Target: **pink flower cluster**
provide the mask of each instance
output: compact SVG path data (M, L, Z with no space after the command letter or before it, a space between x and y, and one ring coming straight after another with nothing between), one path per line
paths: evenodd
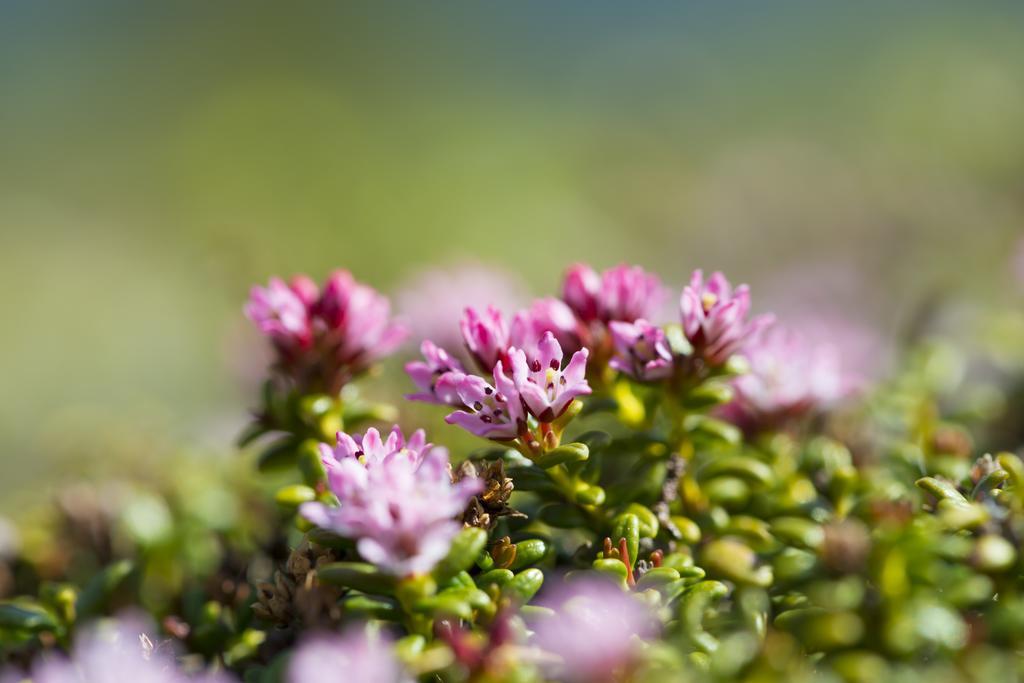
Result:
M749 340L772 321L772 317L764 315L751 318L749 288L744 284L734 289L721 272L715 272L705 282L702 270L696 270L681 295L679 307L682 332L692 349L688 355L710 367L720 367ZM677 359L683 355L672 350L665 330L643 319L630 322L618 321L609 324L616 353L611 362L613 367L641 381L655 381L672 375Z
M857 384L855 378L846 372L838 348L831 343L813 340L802 334L776 323L768 327L748 342L743 351L750 364L750 371L733 380L735 399L723 408L724 415L736 423L748 429L777 426L830 407L851 393Z
M93 624L78 637L70 658L57 655L42 658L33 665L31 680L35 683L124 683L130 681L134 683L231 683L235 679L223 674L200 674L192 677L179 669L172 656L161 649L156 649L138 625L127 619L104 625ZM24 680L7 670L0 679L4 683Z
M287 283L277 278L271 279L267 287L253 287L244 313L273 344L278 369L307 390L337 393L345 383L394 350L406 337L406 328L392 319L388 299L372 288L355 280L349 272L340 270L329 275L322 290L307 276L295 276Z
M566 412L576 398L592 392L586 377L587 359L595 349L602 349L608 340L607 325L613 321L632 321L655 310L663 290L657 278L636 267L618 266L600 274L580 263L568 270L563 287L563 299L547 298L538 300L508 320L497 308L467 308L460 322L461 338L477 372L468 371L455 355L428 340L421 345L423 360L410 363L405 368L419 391L408 398L458 408L446 419L477 435L499 441L522 439L527 443L539 443L532 433L534 425L548 425ZM572 356L563 367L566 353Z
M318 502L305 503L300 509L302 516L316 525L357 541L357 549L363 558L398 576L429 572L447 553L452 540L462 526L455 520L482 485L478 479L466 477L452 484L447 450L427 444L423 430L415 431L407 442L396 426L386 440L372 427L361 437L338 433L336 448L321 444L321 459L327 471L328 485L338 500L338 507Z

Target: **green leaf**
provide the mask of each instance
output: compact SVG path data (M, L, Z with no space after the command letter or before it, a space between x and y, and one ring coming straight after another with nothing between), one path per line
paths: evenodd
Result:
M680 579L680 575L678 571L669 567L658 567L648 570L637 582L637 589L642 591L653 588L661 588Z
M560 446L539 456L535 459L535 463L541 468L548 469L559 465L585 461L589 456L589 449L586 444L580 443L568 443Z
M769 465L752 457L739 455L728 455L714 459L701 469L698 476L703 482L719 476L728 475L737 477L762 486L771 486L775 479L775 474Z
M730 385L721 382L709 381L696 387L682 397L682 405L689 410L703 410L713 407L723 405L732 400L734 392Z
M128 560L121 560L106 567L90 579L78 597L75 608L78 620L82 620L99 614L107 605L114 592L131 573L134 567L132 562Z
M393 593L396 585L395 578L380 571L372 564L357 562L337 562L323 566L317 570L318 579L322 582L340 587L351 588L367 593L387 595Z
M364 618L373 618L391 621L399 620L402 615L397 603L393 600L361 594L350 594L341 599L341 605L346 611L360 615Z
M583 444L587 447L590 453L597 453L607 448L612 442L612 436L606 432L598 430L593 430L585 433L576 438L575 442Z
M511 581L514 577L514 573L508 569L499 568L490 570L476 578L476 584L481 587L492 585L496 585L500 587Z
M724 421L701 414L692 414L685 417L683 425L684 429L700 446L709 447L736 446L742 441L742 433L736 426Z
M467 527L461 531L452 542L448 555L435 567L433 574L438 583L444 583L460 572L470 568L487 542L487 531L474 527Z
M544 574L538 569L532 568L523 571L517 574L507 583L502 588L502 596L522 605L526 603L538 592L544 581Z
M658 534L661 527L656 514L647 507L638 503L631 503L626 508L625 512L635 515L638 519L639 523L639 533L642 538L655 538Z
M287 509L294 509L298 507L303 503L312 501L316 499L316 492L308 486L300 484L295 484L282 487L275 493L275 500L277 504Z
M548 551L548 545L542 539L528 539L516 543L516 551L515 558L510 567L513 571L517 571L534 564L544 558Z
M599 558L593 561L592 567L595 571L611 578L618 584L625 587L628 577L628 570L625 564L621 560L612 558Z
M295 466L298 456L298 441L292 437L287 437L271 444L262 452L258 459L257 468L262 472L276 471L289 469Z
M45 631L53 631L59 628L57 617L44 607L33 602L23 601L25 602L8 602L0 603L0 628L14 630L28 631L34 633Z

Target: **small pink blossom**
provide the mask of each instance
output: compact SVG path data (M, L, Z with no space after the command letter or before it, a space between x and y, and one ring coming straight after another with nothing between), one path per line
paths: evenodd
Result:
M266 288L256 286L252 288L249 300L244 308L245 314L281 353L290 355L311 346L313 337L309 305L306 300L307 290L307 280L296 276L290 285L279 278L272 278Z
M348 271L339 270L330 275L319 299L314 306L314 330L324 336L340 364L351 367L353 373L358 373L380 358L393 352L407 335L406 327L391 320L389 300L372 288L356 281Z
M715 272L705 283L702 271L698 269L694 272L689 285L683 289L680 301L680 308L683 331L694 348L695 353L711 366L722 365L752 337L772 320L770 316L759 316L749 320L750 301L749 288L742 284L734 290L721 272Z
M639 267L631 267L623 264L607 270L599 275L587 264L575 264L568 269L564 278L562 297L584 323L596 321L607 323L613 320L632 322L640 318L649 318L657 309L665 292L658 278Z
M499 360L507 360L507 351L511 344L509 326L501 312L493 306L488 306L482 313L471 307L467 307L460 322L460 329L467 349L481 369L492 369Z
M636 661L638 644L637 638L648 638L657 634L657 622L649 608L631 593L626 592L609 582L596 579L582 579L563 587L542 603L556 611L554 616L538 620L534 626L533 644L554 655L558 660L549 667L549 674L560 680L584 682L599 682L617 680L627 668Z
M516 390L530 413L542 423L550 423L563 413L576 397L590 394L591 390L585 378L588 350L584 348L575 353L566 367L562 369L563 352L552 332L547 332L538 345L536 352L529 355L521 349L514 349L510 352L513 380Z
M464 374L452 377L457 392L462 403L462 409L450 414L446 418L446 422L459 426L477 436L502 441L515 439L527 429L527 420L522 400L511 378L506 375L502 362L498 361L493 372L493 385L479 376Z
M462 405L455 385L458 377L465 373L462 364L444 349L439 347L429 340L425 340L421 345L421 350L424 360L406 363L405 370L420 391L405 397L410 400L446 405Z
M398 576L429 572L447 553L452 540L462 526L455 519L480 489L480 480L466 477L456 484L452 484L447 450L427 444L423 431L416 431L407 442L396 426L385 441L374 428L360 438L339 432L336 448L321 447L322 461L327 471L329 487L338 499L340 505L332 507L319 502L306 503L299 509L302 515L316 525L357 541L357 549L363 558Z
M612 367L641 381L656 381L671 376L674 366L674 358L663 329L641 318L634 323L613 320L609 325L616 353L609 363Z
M327 634L311 636L300 644L290 659L287 677L288 683L312 683L316 681L342 679L347 683L411 683L412 677L405 671L393 652L390 641L377 634L371 633L364 627L349 627L343 635Z

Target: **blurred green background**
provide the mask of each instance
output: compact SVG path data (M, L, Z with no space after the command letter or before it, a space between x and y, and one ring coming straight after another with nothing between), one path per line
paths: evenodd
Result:
M338 265L390 293L415 271L472 260L519 274L536 293L552 290L569 261L640 262L677 284L695 267L720 268L766 292L787 277L890 330L902 324L920 299L940 290L971 301L1004 298L1015 286L1009 256L1024 225L1024 3L931 2L547 3L66 3L4 2L0 7L0 460L0 511L10 512L58 481L151 468L184 446L228 458L262 363L259 342L240 314L249 285L301 270L319 277Z

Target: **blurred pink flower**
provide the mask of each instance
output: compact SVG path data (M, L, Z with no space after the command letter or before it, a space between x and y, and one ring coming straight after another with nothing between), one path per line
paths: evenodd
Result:
M463 341L459 331L459 324L467 306L481 310L489 306L505 311L517 310L528 299L524 285L519 278L497 267L470 262L453 264L422 271L414 275L402 284L395 297L398 311L408 323L412 335L416 340L431 339L439 346L451 349L460 359L467 360L461 354Z
M598 321L607 323L613 320L632 322L640 318L650 318L657 309L664 295L664 291L658 278L637 266L618 265L598 274L587 264L575 264L567 270L563 283L562 298L584 323Z
M693 274L689 285L684 288L680 301L681 320L684 333L694 348L694 354L713 367L724 363L762 328L771 322L772 317L764 315L749 319L750 295L747 285L740 285L734 290L722 273L716 271L705 283L702 271L698 269Z
M244 310L246 314L272 343L277 354L277 369L305 390L337 393L345 383L368 368L376 361L394 351L407 335L405 327L391 318L389 301L371 287L357 282L347 271L335 271L328 279L321 293L309 278L297 276L288 284L277 278L272 278L267 288L254 287Z
M482 483L476 478L466 478L452 484L447 450L427 444L423 431L416 431L407 442L396 426L385 441L376 429L369 429L361 438L339 433L336 447L321 446L322 461L327 471L329 488L338 497L339 505L334 507L318 502L305 503L300 509L301 515L316 525L357 541L357 549L364 559L395 575L402 576L427 572L448 553L451 541L462 526L454 519L480 489Z
M812 340L797 332L774 323L750 341L742 351L750 363L750 372L734 379L735 399L722 410L729 417L741 425L750 428L773 427L804 416L826 410L851 393L855 385L854 378L845 374L839 349L828 343Z
M609 325L616 353L610 362L610 366L641 381L656 381L670 376L674 366L672 353L663 329L641 318L634 323L613 320Z
M151 642L138 625L133 625L132 620L120 620L112 624L95 624L79 635L70 658L59 656L39 659L32 668L32 682L37 683L177 683L228 683L235 679L223 674L211 674L187 675L177 667L173 657L158 649L154 649Z
M287 676L288 683L313 683L324 680L343 680L347 683L410 683L413 679L404 669L393 653L390 641L376 634L368 632L365 627L350 627L343 635L330 634L314 635L301 642L290 659Z
M647 638L657 634L657 621L647 606L632 594L623 590L609 582L597 579L583 579L562 587L541 603L555 610L555 615L537 621L534 625L533 644L557 657L558 663L550 665L548 673L558 680L585 682L597 682L617 680L619 675L635 661L638 643L634 637Z

